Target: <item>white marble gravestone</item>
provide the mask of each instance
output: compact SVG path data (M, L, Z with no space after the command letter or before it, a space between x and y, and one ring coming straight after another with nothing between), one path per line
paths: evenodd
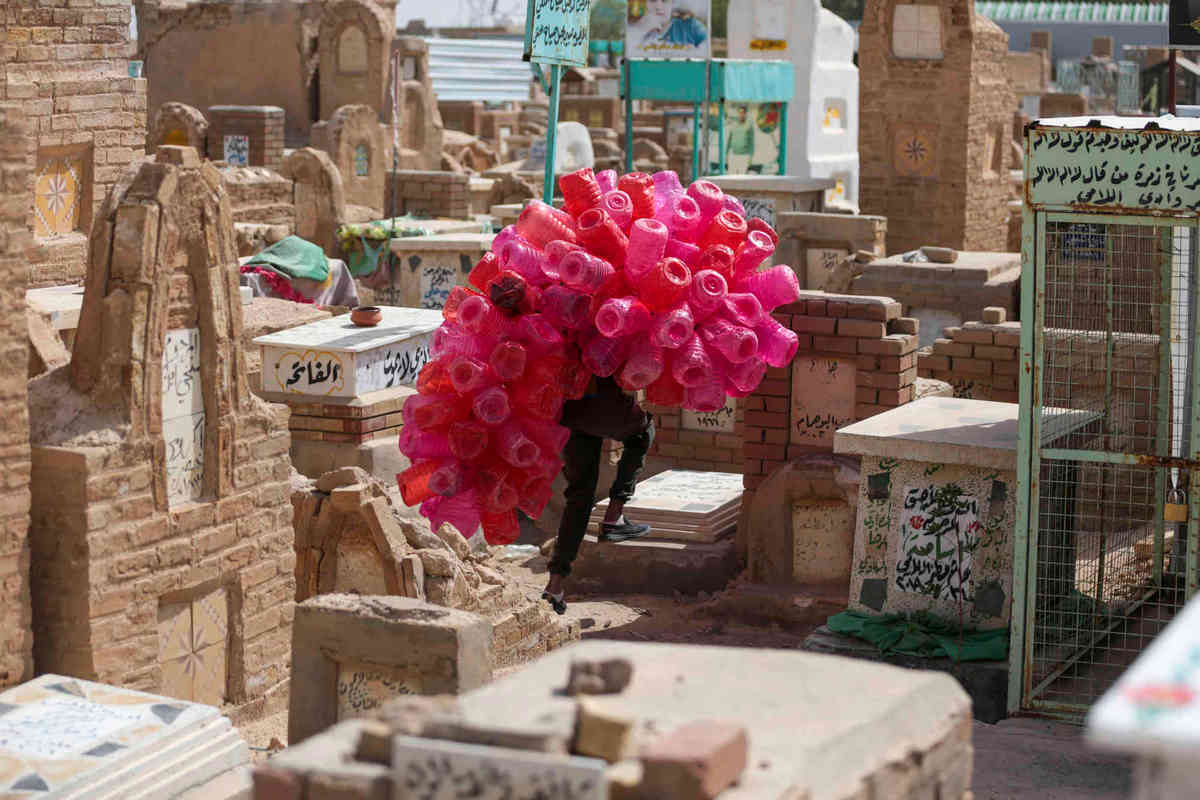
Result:
M203 491L205 414L200 367L200 333L197 328L171 330L166 333L163 356L162 387L162 406L163 434L166 450L168 497L169 505L200 499Z
M415 385L420 370L429 360L429 347L432 334L443 322L442 314L435 310L383 306L381 310L384 319L375 327L356 327L346 314L256 338L253 342L262 348L262 386L264 391L306 397L350 398L385 389Z
M684 409L681 416L681 428L687 430L714 433L734 433L736 424L736 398L727 398L725 404L722 408L712 412L700 412L692 410Z

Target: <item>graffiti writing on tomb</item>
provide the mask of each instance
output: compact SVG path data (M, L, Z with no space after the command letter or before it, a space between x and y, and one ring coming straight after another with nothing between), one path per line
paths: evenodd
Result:
M313 394L328 395L340 391L345 386L345 370L339 354L325 351L308 350L303 352L295 351L283 353L275 363L275 374L277 382L284 391L301 394Z
M761 219L768 224L774 227L776 223L776 204L774 199L766 197L748 197L741 198L748 219L753 218Z
M815 356L796 359L793 365L791 412L792 441L800 444L833 446L835 431L855 420L856 382L856 366L853 361L830 357Z
M736 422L736 401L732 398L727 398L725 406L713 412L699 412L688 410L682 411L681 427L686 430L701 431L719 433L734 433Z
M429 344L430 337L426 335L405 341L364 354L358 364L356 385L360 394L376 390L415 385L421 369L430 361Z
M379 707L387 700L400 695L419 694L419 687L413 686L410 681L398 677L395 671L387 668L367 665L340 665L337 680L337 720L362 716L366 712Z
M162 426L165 448L168 504L197 499L202 495L203 485L205 415L200 366L200 334L198 329L179 329L169 331L165 334L162 367Z
M439 309L443 308L451 290L455 284L455 270L449 267L433 266L424 266L420 274L420 308Z
M938 600L969 601L973 553L978 545L981 531L978 501L967 495L955 483L940 486L907 487L901 516L900 547L896 562L895 580L897 588L906 592L925 595Z

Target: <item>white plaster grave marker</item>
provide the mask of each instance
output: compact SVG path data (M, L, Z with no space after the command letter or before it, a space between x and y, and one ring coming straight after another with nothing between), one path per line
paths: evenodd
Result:
M682 413L681 424L683 429L688 430L715 433L734 433L736 423L736 399L727 397L724 407L713 412L699 412L685 409Z
M162 404L163 434L166 450L166 464L169 505L199 499L203 490L205 413L200 368L200 333L197 328L167 331L164 344L162 382Z
M792 442L799 444L833 447L836 430L855 421L856 365L852 359L821 356L808 356L796 360L793 366L791 409Z

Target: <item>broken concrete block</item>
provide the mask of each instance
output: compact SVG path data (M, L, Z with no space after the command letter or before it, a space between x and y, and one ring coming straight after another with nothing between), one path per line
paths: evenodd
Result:
M415 554L411 554L404 557L400 563L404 593L408 597L420 600L426 600L424 585L425 579L423 563L420 557Z
M583 699L578 703L578 719L575 739L572 750L575 754L603 759L611 763L616 763L627 757L631 749L634 720L605 707L602 701Z
M920 252L930 261L936 263L953 263L957 261L958 257L958 252L951 248L925 246L920 248Z
M452 695L441 695L432 697L412 696L401 696L385 702L371 717L387 725L393 734L412 736L421 736L427 723L436 716L445 719L457 717L460 713L457 698Z
M396 737L392 761L396 785L405 787L405 796L418 797L461 796L462 786L470 787L473 797L483 800L500 800L507 798L546 796L547 786L553 786L557 796L579 800L607 800L608 794L604 762L599 760L412 737Z
M471 548L467 541L464 537L458 530L447 524L443 524L439 529L434 532L453 552L458 558L465 561L471 553Z
M370 483L370 475L360 467L345 467L324 474L316 481L316 489L324 493L331 493L334 489L345 486Z
M289 771L277 769L265 765L256 767L252 774L252 778L254 790L254 800L302 800L304 791L303 784L299 776Z
M747 764L748 740L746 729L741 725L711 721L696 721L683 726L651 743L642 752L643 775L642 790L647 797L668 797L674 800L712 800L722 791L737 782Z
M348 720L309 738L300 744L291 746L273 756L269 763L271 771L292 776L303 789L301 796L304 800L390 800L393 796L393 780L391 767L355 759L361 729L366 720ZM264 796L256 793L255 800L261 800ZM280 795L281 799L294 800L286 795Z
M391 764L391 747L393 732L391 726L381 720L365 720L359 731L359 738L357 748L355 752L355 760L380 764L387 766Z
M632 679L633 668L628 659L615 658L601 661L573 661L571 664L566 693L572 696L583 694L610 694L622 692Z
M344 513L357 513L364 501L369 499L369 492L365 484L352 484L352 485L334 488L330 494L330 501L333 508Z
M415 553L421 560L426 576L441 577L454 577L457 562L449 552L443 550L421 549Z
M445 740L468 744L507 748L516 750L563 754L568 753L577 724L577 710L573 704L569 709L546 713L523 725L488 724L471 723L463 719L457 714L435 714L427 720L420 734L427 738Z

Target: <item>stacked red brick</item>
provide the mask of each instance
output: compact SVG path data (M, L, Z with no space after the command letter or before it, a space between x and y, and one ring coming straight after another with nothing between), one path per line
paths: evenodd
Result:
M411 170L401 170L394 172L389 170L383 199L386 217L392 206L393 184L395 180L395 196L398 209L395 216L408 215L467 219L471 216L469 175L448 172Z
M917 375L916 361L918 322L914 319L901 317L901 304L889 298L802 292L801 300L777 310L774 317L799 335L800 345L792 366L770 369L756 392L742 401L745 407L744 470L746 490L753 490L776 469L801 456L829 449L791 443L790 419L793 366L808 355L856 356L856 420L864 419L913 400Z
M1003 402L1018 402L1020 340L1020 322L1006 322L1004 309L990 307L984 309L984 322L970 321L959 327L949 327L944 330L945 336L936 340L931 352L922 352L918 357L919 376L946 381L954 387L956 396Z
M656 432L649 454L650 459L660 459L675 468L739 473L743 465L743 440L744 410L743 401L737 399L734 413L735 425L733 432L716 432L683 429L683 410L678 407L666 407L647 403L642 406L654 416Z

